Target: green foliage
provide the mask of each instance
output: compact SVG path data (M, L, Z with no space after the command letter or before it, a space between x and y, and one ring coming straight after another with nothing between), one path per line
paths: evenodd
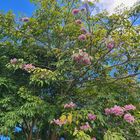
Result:
M138 5L131 9L118 14L108 15L108 13L104 12L93 15L87 9L79 11L77 15L72 14L72 9L81 7L82 3L77 0L61 0L57 1L53 0L31 0L38 8L28 22L16 22L12 11L6 14L0 13L0 29L1 33L0 38L0 122L0 133L9 134L14 139L21 139L32 140L37 139L46 140L55 140L62 136L67 140L89 140L95 137L100 140L126 140L140 140L140 106L139 101L140 97L139 93L140 85L136 76L140 74L139 47L140 29L139 25L135 26L134 24L139 18L139 10L140 6ZM134 125L123 120L123 116L106 115L104 109L113 107L114 105L123 106L129 104L133 104L137 109L129 112L135 117ZM91 63L82 63L83 61L75 59L73 56L78 54L82 60L83 51L86 55L85 59L90 58ZM19 126L23 129L19 134L15 134L13 130L15 126ZM77 107L71 108L64 108L64 106L71 102L75 103ZM88 117L89 113L96 115L96 120L90 121ZM79 127L88 123L91 127L87 130L83 130ZM85 41L78 39L80 34L85 34L86 39ZM107 45L111 42L114 42L114 47L110 49ZM89 2L90 10L94 9L94 4ZM60 121L61 125L54 123L54 119ZM85 28L87 34L82 32L80 28ZM75 22L80 19L82 22L80 25ZM15 62L11 62L15 57Z
M105 135L104 136L104 140L126 140L120 133L110 132L112 131L107 131Z

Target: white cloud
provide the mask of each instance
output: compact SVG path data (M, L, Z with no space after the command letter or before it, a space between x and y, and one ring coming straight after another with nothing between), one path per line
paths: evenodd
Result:
M105 9L111 14L115 12L116 7L120 6L120 9L125 7L128 8L132 7L136 2L140 1L140 0L100 0L100 2L101 8Z

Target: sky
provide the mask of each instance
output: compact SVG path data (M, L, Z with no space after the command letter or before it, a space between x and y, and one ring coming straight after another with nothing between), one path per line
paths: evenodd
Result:
M16 13L16 16L31 16L34 10L35 10L35 6L32 4L31 4L29 0L0 0L0 11L7 12L10 10L12 10L15 15Z
M124 7L128 8L132 7L135 3L139 1L140 3L140 0L100 0L100 4L103 9L107 9L107 11L111 14L115 12L115 8L119 6L122 8Z
M5 12L10 11L8 10L12 10L16 16L31 16L34 10L35 10L35 6L32 4L31 4L29 0L0 0L0 10L1 10ZM118 5L124 6L129 8L129 7L133 6L134 3L138 1L140 1L140 0L100 0L100 4L99 4L101 8L108 10L108 11L110 14L114 13L115 9L115 7L120 6Z

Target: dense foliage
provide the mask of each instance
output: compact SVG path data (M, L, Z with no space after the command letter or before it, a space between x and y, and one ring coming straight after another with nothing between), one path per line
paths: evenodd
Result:
M140 84L137 76L140 74L140 25L135 26L135 22L140 18L140 7L138 3L133 9L110 15L106 12L95 14L95 2L81 2L77 0L42 0L40 1L33 1L38 8L32 18L23 17L20 21L16 21L14 16L10 11L6 14L0 14L0 103L0 134L8 135L14 140L56 140L63 136L67 140L128 140L140 140ZM21 127L22 131L18 133L14 133L15 126Z

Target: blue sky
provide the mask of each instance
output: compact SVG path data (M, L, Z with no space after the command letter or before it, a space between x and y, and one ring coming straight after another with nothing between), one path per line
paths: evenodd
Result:
M35 9L36 9L34 4L31 3L30 0L0 0L0 11L2 11L6 13L7 12L10 10L14 11L13 12L16 16L16 18L25 17L23 16L31 17ZM123 4L123 6L129 7L133 6L134 3L138 1L140 1L140 0L100 0L100 2L98 6L102 9L106 9L110 14L114 13L114 11L115 7L121 4L122 2ZM139 25L140 23L140 18L135 24L135 25Z
M4 11L5 12L10 11L8 10L12 10L17 16L27 15L25 16L31 16L34 10L35 10L35 6L31 3L30 4L30 0L0 0L0 10ZM100 7L104 9L108 10L108 11L111 15L114 11L115 7L120 6L118 5L123 5L123 7L128 7L128 8L132 6L133 6L133 4L139 1L140 1L140 0L100 0Z
M35 6L31 3L30 2L29 0L0 0L0 11L2 11L6 12L10 10L12 10L15 15L16 13L16 16L31 16L34 10L35 10Z

